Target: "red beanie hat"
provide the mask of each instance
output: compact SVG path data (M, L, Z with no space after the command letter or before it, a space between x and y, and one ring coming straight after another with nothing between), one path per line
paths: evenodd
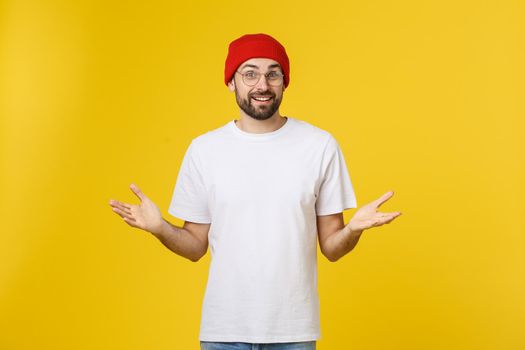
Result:
M229 45L228 53L225 64L225 74L224 81L227 86L233 75L239 66L245 61L252 58L269 58L278 62L282 69L284 76L284 86L287 87L289 83L289 60L284 47L275 39L269 35L261 33L257 34L246 34L231 42Z

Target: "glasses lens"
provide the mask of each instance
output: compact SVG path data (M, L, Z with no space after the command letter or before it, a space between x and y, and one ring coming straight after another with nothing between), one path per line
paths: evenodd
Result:
M283 77L282 73L276 71L272 71L272 72L267 73L266 78L269 84L273 86L280 86L283 82Z
M270 75L267 79L268 83L272 86L280 86L283 82L283 76L281 75L275 75L277 76Z
M260 73L258 73L250 71L243 74L243 80L246 85L251 86L255 85L259 80L260 76Z

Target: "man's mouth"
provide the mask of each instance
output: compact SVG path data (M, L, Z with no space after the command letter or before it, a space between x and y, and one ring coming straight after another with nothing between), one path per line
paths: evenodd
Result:
M252 96L251 98L258 103L267 103L272 100L273 97L271 96Z

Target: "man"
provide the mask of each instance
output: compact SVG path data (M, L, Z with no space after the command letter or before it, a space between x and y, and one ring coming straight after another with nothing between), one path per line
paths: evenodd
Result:
M281 116L279 107L290 80L289 60L284 47L271 36L264 34L247 34L230 43L225 66L225 84L235 94L241 117L193 139L186 152L178 175L168 213L185 221L182 229L163 219L157 206L132 183L131 188L141 201L138 206L110 200L111 207L130 225L150 232L172 251L195 262L205 255L209 244L212 257L202 312L200 339L202 349L316 349L316 340L320 339L319 304L317 289L317 238L322 252L333 263L353 249L364 230L390 222L402 213L381 213L376 209L393 195L391 191L359 209L346 226L343 221L343 210L358 207L344 158L336 140L328 132L296 118Z

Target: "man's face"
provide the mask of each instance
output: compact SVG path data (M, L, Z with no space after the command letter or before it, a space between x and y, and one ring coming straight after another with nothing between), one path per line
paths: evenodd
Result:
M264 75L272 71L282 73L280 65L274 60L266 58L252 58L242 63L237 70L239 73L235 73L232 80L228 85L231 91L235 91L237 104L246 114L255 119L260 120L264 120L273 116L278 111L282 98L284 89L284 82L277 86L270 85ZM259 81L253 86L246 85L241 74L244 74L251 71L261 73Z

